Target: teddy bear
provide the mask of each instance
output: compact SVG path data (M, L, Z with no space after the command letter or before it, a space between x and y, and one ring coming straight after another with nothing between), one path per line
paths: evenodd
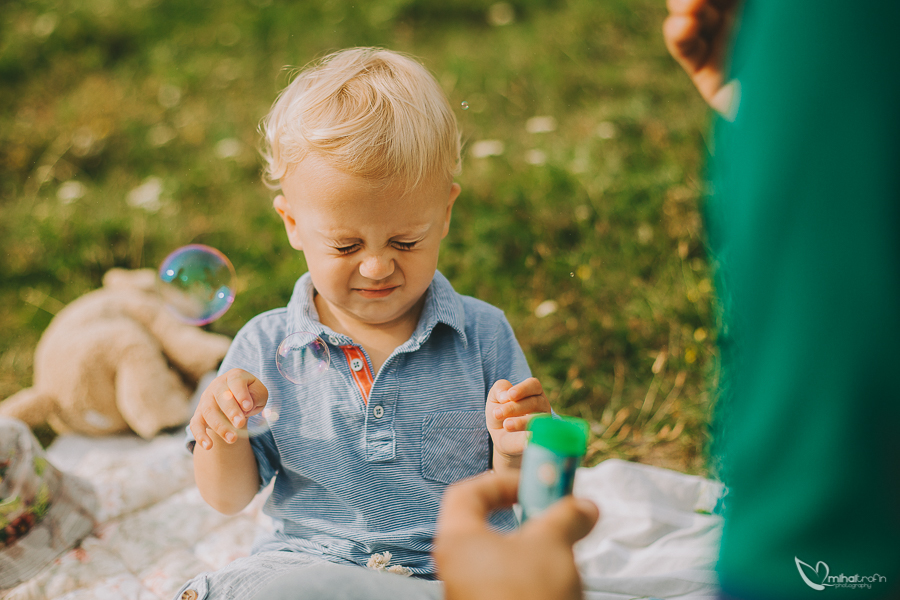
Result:
M184 424L190 419L191 397L200 378L219 364L228 350L231 340L226 336L208 332L180 320L164 303L156 288L156 273L149 269L129 270L115 268L105 274L102 288L90 292L67 305L53 318L37 345L34 360L34 386L18 392L0 404L0 415L17 418L33 427L47 422L58 433L76 432L91 435L101 435L131 430L144 438L151 438L164 429Z

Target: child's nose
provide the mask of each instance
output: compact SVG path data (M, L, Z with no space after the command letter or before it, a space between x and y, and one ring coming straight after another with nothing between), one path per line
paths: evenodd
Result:
M386 278L392 274L395 268L393 260L389 256L372 254L364 259L361 263L359 269L362 276L372 280L381 280Z

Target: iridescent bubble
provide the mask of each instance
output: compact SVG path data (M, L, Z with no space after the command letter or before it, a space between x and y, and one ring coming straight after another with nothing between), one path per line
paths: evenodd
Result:
M235 296L235 271L229 259L217 249L202 244L193 244L179 248L167 256L160 266L159 272L160 292L166 305L180 318L185 322L196 325L203 325L218 319L230 308Z
M310 332L295 332L286 337L279 346L276 353L276 361L277 367L282 376L296 384L301 385L317 378L330 367L330 353L325 342L315 334Z
M469 106L468 102L467 101L463 101L461 104L462 111L463 110L468 110Z
M299 385L307 384L321 376L330 366L330 352L325 342L313 332L295 332L286 337L280 344L276 352L276 364L280 374L293 383ZM251 438L266 433L283 416L282 409L292 398L270 393L265 407L260 413L249 418L246 431Z

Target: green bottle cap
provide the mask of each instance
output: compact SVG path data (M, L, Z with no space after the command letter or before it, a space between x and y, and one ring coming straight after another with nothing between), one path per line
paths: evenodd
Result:
M540 445L558 454L577 456L583 456L586 452L589 428L587 421L579 418L548 415L536 415L529 421L527 429L531 432L529 443Z

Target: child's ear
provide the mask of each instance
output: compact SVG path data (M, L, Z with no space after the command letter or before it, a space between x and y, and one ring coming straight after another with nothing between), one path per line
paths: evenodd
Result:
M442 239L448 235L451 218L452 209L455 202L461 191L461 187L458 183L454 182L451 186L446 212L444 225L442 235Z
M277 195L273 202L273 206L276 211L283 220L290 245L297 250L302 250L302 246L298 230L297 223L293 215L291 206L283 195Z

